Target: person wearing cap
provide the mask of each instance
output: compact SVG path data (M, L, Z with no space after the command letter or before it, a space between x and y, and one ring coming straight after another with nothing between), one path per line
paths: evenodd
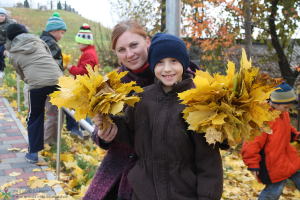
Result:
M127 178L133 190L132 196L131 200L145 199L221 199L223 188L223 175L222 162L219 150L219 142L214 146L207 143L203 133L197 133L188 129L188 125L183 118L182 112L186 106L180 103L178 94L194 87L192 76L187 70L190 63L189 57L185 43L179 38L170 34L156 33L152 39L148 54L148 61L150 69L155 76L154 84L143 88L144 92L136 94L142 99L133 106L126 107L124 116L110 116L114 123L110 129L117 129L117 133L115 137L116 141L135 148L138 159L135 165L128 174ZM102 114L97 114L94 119L97 126L102 125Z
M29 107L27 119L27 126L29 145L29 152L25 155L25 159L30 163L34 163L38 162L38 152L44 149L44 109L47 96L57 90L58 86L57 86L59 77L63 75L63 74L60 68L53 58L47 45L37 35L26 33L22 25L18 24L10 24L7 29L7 37L9 40L5 46L9 53L9 59L14 68L24 82L28 84L29 92Z
M88 76L88 72L86 68L89 64L93 70L95 66L100 64L99 63L96 50L94 45L93 44L93 37L90 26L88 24L84 23L80 28L79 33L75 36L75 40L78 44L78 48L83 52L78 62L77 66L73 65L69 65L65 68L76 78L77 75L82 75L87 74ZM89 136L89 133L86 131L81 127L82 132L81 135L77 136L75 134L71 134L71 136L76 138L77 137ZM89 117L88 118L87 116L86 120L90 125L94 125Z
M271 109L280 111L279 117L270 122L271 132L268 133L264 132L253 141L248 143L244 141L241 153L242 153L242 158L249 171L253 174L258 181L266 185L266 186L259 195L258 200L262 200L266 199L271 200L279 199L287 180L288 179L292 180L299 191L300 189L300 158L297 149L290 144L290 142L297 141L299 142L299 134L295 128L290 124L289 109L296 101L296 96L291 86L289 86L285 81L275 88L276 90L271 93L270 100Z
M99 64L98 60L97 53L93 44L93 36L91 32L91 29L89 25L85 23L81 26L79 31L77 35L75 36L75 40L78 44L78 48L83 52L78 62L77 66L73 65L69 65L65 67L70 73L75 76L80 75L89 74L86 68L88 64L89 65L94 69L95 66Z
M55 12L48 20L46 24L45 30L42 31L40 38L46 43L50 50L53 58L59 66L62 72L64 71L63 62L62 52L60 46L59 48L58 42L63 38L63 34L67 31L67 27L65 23L58 12ZM52 105L50 101L50 97L48 96L45 103L46 113L46 120L44 124L44 142L51 146L57 142L57 137L58 115L58 109L56 105ZM67 124L67 128L72 134L79 135L79 126L77 122L70 116L66 113ZM62 116L61 124L63 124L64 116ZM62 125L61 128L62 130Z
M4 75L4 68L6 67L4 59L5 55L4 57L5 46L4 46L7 41L7 37L6 32L7 32L7 28L9 25L14 23L12 20L8 19L7 15L7 11L3 8L0 8L0 77L1 79Z

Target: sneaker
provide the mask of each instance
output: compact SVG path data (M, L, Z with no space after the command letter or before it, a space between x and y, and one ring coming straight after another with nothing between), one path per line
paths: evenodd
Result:
M76 129L72 129L70 133L70 136L74 138L74 139L78 139L82 141L84 140L84 138L82 132Z
M85 130L86 131L82 131L83 136L85 140L89 139L90 137L90 133L89 132Z
M33 163L37 163L38 161L38 153L26 153L25 156L25 158L28 162Z

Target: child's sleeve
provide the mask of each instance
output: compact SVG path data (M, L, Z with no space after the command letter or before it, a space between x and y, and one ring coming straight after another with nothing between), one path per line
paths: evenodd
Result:
M204 134L198 133L191 131L191 136L194 141L195 151L196 179L197 177L197 189L198 199L220 199L222 195L223 187L223 173L222 162L219 150L219 142L215 146L207 144Z
M82 58L81 56L80 61L77 66L72 66L71 70L70 68L70 73L75 76L77 75L81 75L88 74L88 72L86 68L86 67L89 63L94 70L95 63L94 62L94 57L90 54L82 54Z
M242 158L244 162L244 164L248 166L248 170L253 171L258 171L260 170L260 166L259 163L261 160L260 151L263 149L267 139L268 133L263 132L260 136L259 136L255 138L254 142L248 142L248 144L245 140L243 143L241 154L242 154Z
M118 129L117 136L116 134L115 141L116 141L124 144L131 147L134 147L134 140L135 126L134 113L135 108L130 106L127 106L125 110L125 114L122 116L114 115L116 116L111 116L111 118L116 125Z

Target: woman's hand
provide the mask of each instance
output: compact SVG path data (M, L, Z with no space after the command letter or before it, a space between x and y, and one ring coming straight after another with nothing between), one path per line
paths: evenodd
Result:
M69 72L70 71L72 67L72 65L67 65L66 68Z
M251 174L254 175L255 178L257 179L258 174L259 176L259 171L251 171Z
M110 142L113 140L114 140L115 137L118 131L118 129L116 125L115 124L111 124L110 127L104 130L98 130L98 135L101 139L105 141Z

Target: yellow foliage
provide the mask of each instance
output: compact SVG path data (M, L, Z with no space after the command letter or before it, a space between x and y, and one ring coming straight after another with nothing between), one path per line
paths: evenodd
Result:
M128 72L123 72L119 73L116 71L111 72L104 76L101 76L98 71L98 67L95 65L95 72L89 64L87 67L88 75L80 76L78 75L76 80L70 77L60 77L59 80L60 91L56 91L50 95L51 99L50 102L59 108L64 106L64 107L75 110L75 117L77 121L86 118L87 115L91 117L100 112L104 115L103 120L103 129L107 128L112 122L109 117L109 114L122 114L122 110L125 105L135 106L133 105L141 99L137 96L126 97L131 91L140 92L144 90L138 86L135 86L135 82L126 83L126 84L121 83L121 78L125 76Z
M68 55L64 53L62 53L63 59L63 67L66 68L67 64L68 66L71 60L71 54Z
M280 115L279 111L270 111L270 106L266 102L270 95L274 91L274 87L280 84L283 79L273 79L264 73L260 73L258 68L252 67L251 60L247 60L245 50L243 50L241 61L241 67L239 72L235 74L235 63L228 61L227 75L213 74L213 76L207 72L197 71L194 80L196 87L187 91L177 94L184 104L188 106L183 112L184 118L189 124L189 129L205 134L206 139L209 144L214 144L217 142L221 142L227 137L230 145L235 145L240 142L242 138L247 141L251 141L257 136L261 134L261 131L270 132L269 121L273 121Z

